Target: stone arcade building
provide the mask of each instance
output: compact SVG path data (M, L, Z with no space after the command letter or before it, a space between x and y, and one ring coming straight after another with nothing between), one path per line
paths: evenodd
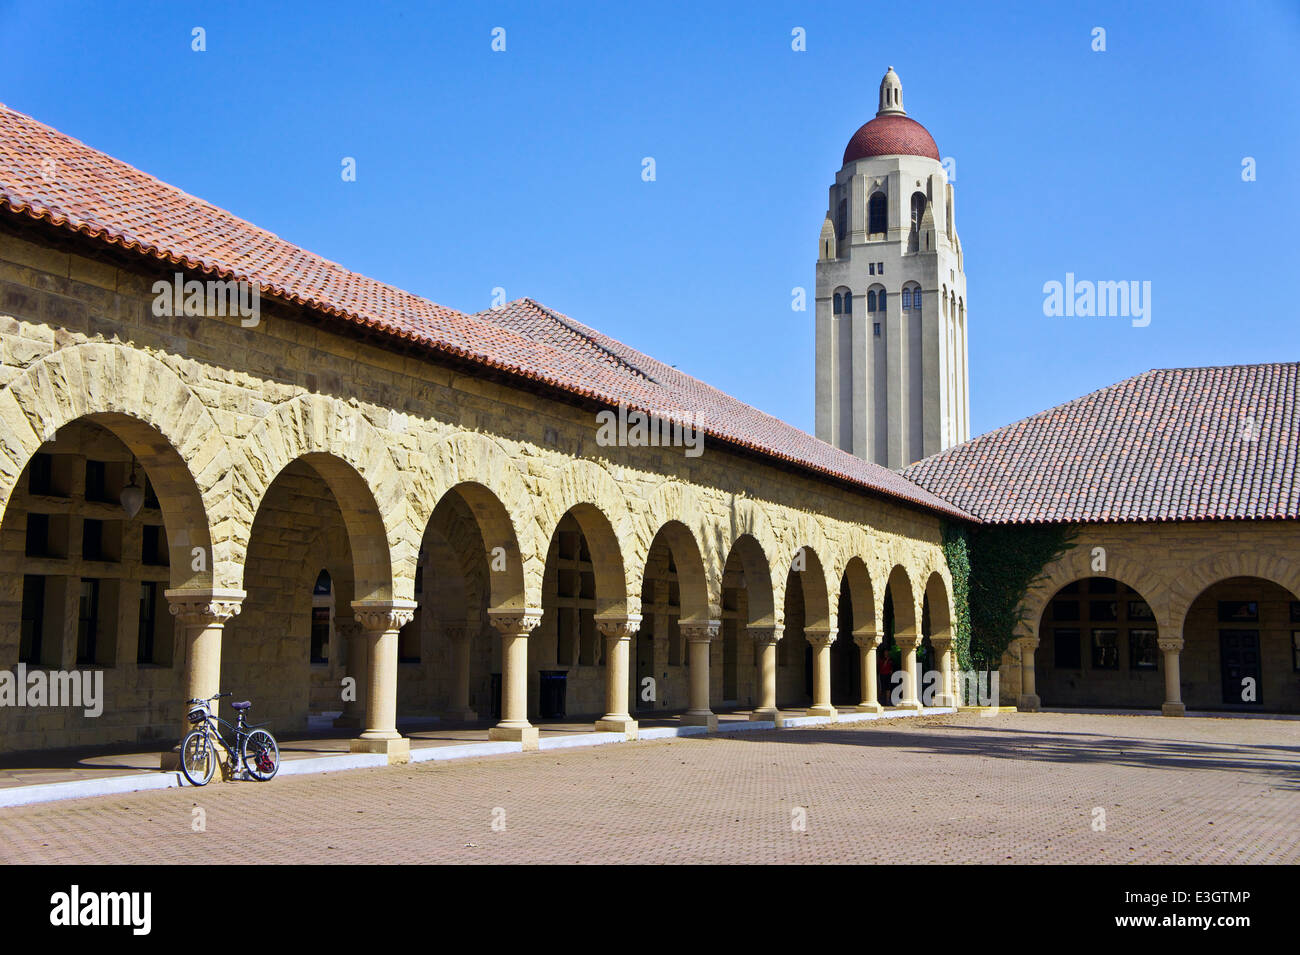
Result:
M597 726L635 737L639 713L679 713L682 723L712 725L721 706L771 720L781 706L829 716L842 707L881 711L878 662L888 654L904 669L900 706L920 708L919 669L940 671L936 703L954 703L952 578L940 545L945 522L1051 520L1083 523L1092 542L1109 547L1108 592L1075 551L1032 596L1026 632L1003 669L1013 697L1035 706L1035 652L1049 598L1074 586L1053 628L1052 680L1039 681L1045 703L1123 702L1181 711L1180 681L1189 702L1211 706L1221 651L1208 634L1222 613L1236 668L1262 653L1262 706L1298 709L1292 630L1300 579L1296 526L1296 365L1206 374L1200 392L1173 381L1164 397L1183 412L1149 420L1144 436L1077 417L1093 466L1063 467L1079 449L1060 440L1057 410L950 449L899 474L815 439L529 299L465 315L343 269L3 106L0 110L0 669L102 670L107 698L99 719L73 709L0 707L0 751L139 742L164 750L179 737L184 700L228 688L256 699L259 716L286 734L327 713L355 732L354 749L406 758L399 717L490 720L492 737L536 746L538 719L589 714ZM703 455L664 445L607 446L597 440L599 412L622 407L703 430ZM1207 484L1203 403L1218 395L1214 423L1254 401L1264 429L1244 452L1222 437ZM259 292L255 317L219 296L228 280ZM1061 629L1101 649L1074 657ZM355 701L340 692L349 677L360 684Z
M917 708L917 650L950 671L951 578L940 547L941 524L965 513L891 471L856 459L528 299L478 315L462 314L347 271L13 111L0 107L0 655L6 668L102 668L108 701L98 720L68 710L0 708L0 744L5 750L177 739L185 699L229 688L250 697L279 733L306 727L310 716L343 709L340 724L357 726L356 750L405 755L397 717L494 718L493 737L536 745L536 722L556 701L542 690L563 678L568 715L591 713L599 727L636 734L636 708L680 711L682 722L711 725L716 704L771 718L779 703L829 715L838 704L878 709L875 655L887 623L911 679L901 703ZM597 412L620 404L705 430L704 454L688 457L681 447L598 445ZM261 289L258 322L215 301L178 315L171 287L179 272L183 283L238 279ZM359 678L360 700L340 703L341 680ZM652 676L654 700L638 691Z

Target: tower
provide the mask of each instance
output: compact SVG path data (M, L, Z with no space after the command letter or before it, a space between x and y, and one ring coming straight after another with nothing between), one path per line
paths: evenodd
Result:
M829 194L828 212L821 229L816 274L816 437L886 467L901 468L969 438L966 321L966 288L961 247L954 221L954 195L932 135L904 111L901 84L891 65L880 84L878 113L852 136Z

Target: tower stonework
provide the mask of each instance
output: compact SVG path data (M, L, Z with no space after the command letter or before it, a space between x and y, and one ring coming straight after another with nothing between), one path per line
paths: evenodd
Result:
M816 436L822 440L886 467L901 468L969 438L965 278L961 246L954 223L954 195L934 140L923 126L905 114L899 77L890 66L881 83L878 113L852 136L830 191L828 211L819 236L816 272Z

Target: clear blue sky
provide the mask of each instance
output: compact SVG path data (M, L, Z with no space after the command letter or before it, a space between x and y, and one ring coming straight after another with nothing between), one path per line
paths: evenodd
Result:
M0 2L0 101L342 264L464 311L486 308L497 285L512 299L529 295L811 432L813 425L813 313L790 310L792 287L813 288L816 245L830 184L850 135L875 113L879 77L891 63L903 79L905 105L956 162L956 215L968 273L972 426L976 434L1152 367L1300 359L1296 306L1300 141L1300 2L1055 4L906 3L728 4L462 4L312 3L293 13L275 4L85 3ZM1152 323L1143 329L1121 319L1044 318L1042 285L1069 272L1081 278L1152 282ZM356 157L357 182L341 180L341 159ZM1257 182L1241 181L1244 156L1257 159ZM207 52L191 51L192 27L205 28ZM505 27L507 52L491 51L491 30ZM1092 52L1091 30L1106 28L1107 52ZM806 29L807 52L791 51L792 28ZM641 180L644 156L656 158L657 182Z

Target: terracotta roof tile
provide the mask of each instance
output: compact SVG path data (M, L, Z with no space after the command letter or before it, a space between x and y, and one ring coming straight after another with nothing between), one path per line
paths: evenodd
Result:
M1279 519L1300 519L1300 485L1296 478L1300 452L1300 363L1272 364L1153 370L991 432L918 462L902 472L912 480L989 523L1126 522Z
M970 516L890 470L860 460L528 299L476 315L465 314L345 269L0 104L0 207L188 270L254 283L267 295L363 326L383 336L605 404L621 403L678 422L695 423L716 439L903 501L957 517Z

